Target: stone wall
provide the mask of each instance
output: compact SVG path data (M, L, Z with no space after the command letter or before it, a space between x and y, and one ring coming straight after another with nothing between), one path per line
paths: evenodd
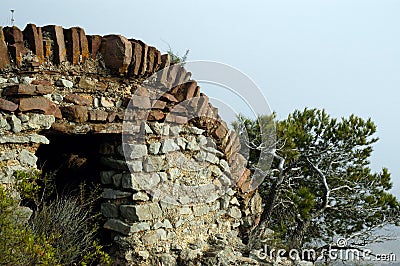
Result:
M107 219L103 227L113 234L113 253L118 263L128 263L132 265L158 265L161 261L165 265L174 265L179 262L207 260L211 263L237 261L251 265L254 261L244 258L233 250L243 248L241 241L252 227L257 224L261 211L261 198L256 191L247 191L250 184L250 172L246 167L246 159L238 153L240 146L239 139L220 117L217 109L210 104L206 95L202 94L198 85L182 65L171 63L169 56L139 40L129 39L119 35L88 36L83 29L76 27L68 29L53 25L41 27L30 24L22 31L16 27L0 27L0 183L13 183L13 170L36 168L36 154L39 145L49 145L48 134L71 135L85 134L103 136L98 153L101 172L97 180L103 186L101 212ZM189 187L204 187L204 192L190 191Z

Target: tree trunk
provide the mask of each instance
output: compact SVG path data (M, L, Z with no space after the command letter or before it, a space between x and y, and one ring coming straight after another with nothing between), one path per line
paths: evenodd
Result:
M304 221L297 219L297 224L296 228L293 232L289 238L288 244L289 250L292 249L297 249L299 252L303 245L304 238L308 230L311 223L311 219L307 219Z
M279 193L279 187L278 182L275 182L271 187L269 191L268 196L265 207L263 211L261 217L261 223L267 227L270 221L272 214L273 209L277 198Z

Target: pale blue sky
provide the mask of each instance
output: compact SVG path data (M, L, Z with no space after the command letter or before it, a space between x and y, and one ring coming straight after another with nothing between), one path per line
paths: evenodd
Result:
M375 170L385 166L391 170L395 187L393 191L400 198L400 171L398 163L399 139L400 89L400 0L314 0L236 1L232 0L174 1L76 1L44 1L0 0L0 23L6 25L10 19L9 9L15 9L16 25L23 28L28 21L38 25L57 24L65 27L82 26L88 34L100 34L119 33L129 37L138 38L164 51L168 50L168 45L181 54L190 49L189 59L218 61L234 66L250 76L260 87L271 106L281 119L294 110L309 107L325 108L333 116L347 116L353 113L365 118L371 117L377 123L380 141L376 144L372 164Z

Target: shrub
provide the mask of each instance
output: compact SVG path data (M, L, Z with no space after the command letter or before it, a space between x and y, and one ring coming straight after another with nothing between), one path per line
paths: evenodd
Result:
M99 190L95 187L89 194L83 183L77 195L65 195L59 196L55 195L55 187L53 175L44 175L39 171L34 169L30 171L17 171L13 174L16 180L14 190L18 192L23 204L35 209L34 213L29 222L21 222L23 217L18 217L19 201L11 197L9 192L0 186L0 264L15 265L87 265L98 264L107 265L111 264L110 258L96 239L98 227L94 220L100 216L93 211L93 207L99 196Z
M47 238L53 238L52 245L54 248L57 259L60 263L69 265L77 262L85 264L97 261L103 263L109 263L110 258L103 250L96 240L96 233L98 228L94 223L90 208L85 203L81 202L78 196L73 196L65 197L65 196L56 199L48 204L46 204L35 214L30 223L34 232L39 235L43 235Z
M0 184L0 265L57 265L57 261L54 248L50 243L53 237L51 236L47 238L42 235L35 234L27 224L19 217L18 208L18 201L12 197L10 192L2 186Z
M49 199L53 195L55 191L55 186L54 177L51 173L49 174L44 174L40 171L36 169L32 169L28 171L15 171L13 175L16 181L15 189L20 195L23 204L32 208L35 208L35 210L38 210L44 202L44 201Z

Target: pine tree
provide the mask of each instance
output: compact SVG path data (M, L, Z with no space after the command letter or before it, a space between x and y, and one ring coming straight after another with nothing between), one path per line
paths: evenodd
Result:
M266 178L259 188L265 204L261 225L274 230L286 244L288 248L319 247L330 244L338 237L345 238L350 247L362 246L382 239L375 230L390 224L400 225L400 203L389 191L392 186L389 170L384 168L379 172L372 171L369 160L375 143L379 140L374 136L377 128L371 119L365 120L352 114L349 118L336 119L331 117L323 110L306 109L290 114L286 120L276 122L276 148L272 149L269 145L262 145L261 120L272 120L273 116L261 116L257 119L253 120L240 116L233 126L243 138L243 127L247 130L249 153L249 166L253 172L263 169ZM269 152L274 159L271 169L265 171L265 166L258 164L258 155Z

